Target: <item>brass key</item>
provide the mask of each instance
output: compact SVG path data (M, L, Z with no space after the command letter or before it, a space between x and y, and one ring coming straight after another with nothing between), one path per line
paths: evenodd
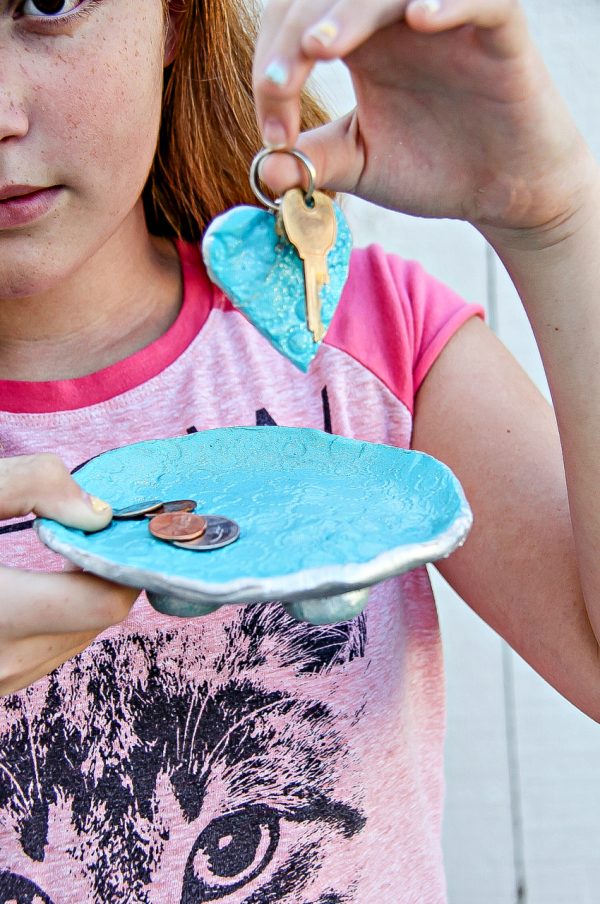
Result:
M313 192L313 207L308 206L305 201L304 191L298 187L286 192L281 200L280 215L288 240L293 244L304 265L305 298L307 326L312 333L314 342L320 342L325 333L321 318L321 306L320 291L323 285L329 282L327 263L327 255L335 243L337 230L336 218L333 203L327 195L319 191Z

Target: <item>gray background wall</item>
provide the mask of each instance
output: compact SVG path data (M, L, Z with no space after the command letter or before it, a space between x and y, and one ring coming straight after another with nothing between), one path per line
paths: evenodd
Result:
M600 904L600 727L576 711L534 673L433 573L445 643L449 722L446 761L448 787L444 837L450 904ZM464 223L415 220L350 200L347 209L358 245L377 241L390 251L420 260L431 273L448 283L469 300L485 303L490 324L543 390L547 391L538 353L529 325L503 268L478 234ZM540 0L524 0L531 30L583 133L600 156L600 0L577 0L570 4ZM343 70L337 65L320 67L317 79L334 108L341 112L352 107L352 94Z

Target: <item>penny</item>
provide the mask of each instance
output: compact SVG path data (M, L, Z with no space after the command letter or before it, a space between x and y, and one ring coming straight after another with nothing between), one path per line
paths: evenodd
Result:
M158 514L148 522L148 526L151 533L156 537L163 540L172 541L192 540L201 536L206 530L207 524L206 519L198 515L182 512Z
M163 502L159 509L145 514L146 518L152 518L159 514L177 512L193 512L197 504L195 500L185 499L187 500L176 500Z
M239 537L240 533L240 529L237 523L223 516L215 515L203 515L206 522L206 530L202 536L190 541L174 541L173 545L180 548L196 551L208 551L226 546L236 541Z
M150 500L141 502L119 509L113 509L113 518L117 520L123 520L132 519L146 515L160 509L163 504L162 500Z

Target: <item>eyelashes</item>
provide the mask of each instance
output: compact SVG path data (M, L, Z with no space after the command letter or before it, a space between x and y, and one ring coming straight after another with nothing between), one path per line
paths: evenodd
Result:
M102 0L81 0L74 6L65 12L61 10L55 11L51 9L43 10L44 5L52 7L60 4L53 3L46 0L24 0L17 7L17 18L33 30L45 34L55 32L64 31L90 15ZM32 6L37 9L40 15L34 15L31 11ZM73 0L66 0L62 5L67 4ZM49 15L42 15L45 11Z
M58 17L75 9L82 4L82 0L25 0L21 5L21 11L23 15L31 15L31 6L39 13L47 13L52 17ZM66 5L67 9L63 9ZM43 14L40 18L44 18Z

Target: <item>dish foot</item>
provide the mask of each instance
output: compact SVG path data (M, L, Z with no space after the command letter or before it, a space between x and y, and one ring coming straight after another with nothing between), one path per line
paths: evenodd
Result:
M283 604L288 614L300 621L304 621L314 625L334 624L351 620L361 613L367 605L369 594L369 588L364 588L335 596L320 598L305 599Z
M169 594L164 594L151 591L146 591L147 598L153 608L164 614L183 618L196 617L207 615L219 609L221 604L190 602Z

